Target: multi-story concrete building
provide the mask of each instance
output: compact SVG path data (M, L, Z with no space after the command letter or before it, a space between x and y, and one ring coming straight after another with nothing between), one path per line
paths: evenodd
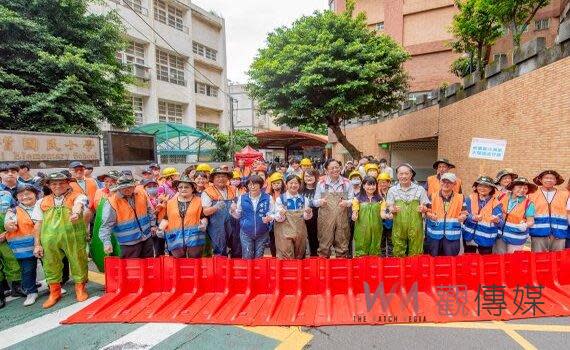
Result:
M369 26L378 31L388 34L405 48L413 56L404 66L411 76L410 87L410 92L425 92L437 88L443 83L454 83L459 81L457 77L449 72L451 63L460 56L452 51L447 44L452 38L448 29L452 23L453 15L458 12L453 0L356 0L355 13L365 12ZM557 33L561 13L568 0L552 0L549 5L539 10L531 24L526 30L522 37L522 44L538 37L546 37L547 46L551 46ZM501 38L492 49L492 56L506 54L510 60L512 48L512 35L507 31L505 37ZM340 13L346 9L346 0L329 0L329 9Z
M270 114L262 114L258 107L257 101L251 98L245 89L245 84L229 83L229 92L234 101L233 112L234 116L233 117L234 129L247 129L253 132L271 130L278 130L281 128L274 123L273 118Z
M92 6L92 11L98 13L116 11L126 29L125 36L129 43L126 49L118 54L118 58L131 67L136 83L129 88L137 125L162 122L180 123L194 127L203 128L207 126L225 130L229 130L229 100L227 94L227 77L225 27L224 19L193 4L188 0L108 0L103 3Z

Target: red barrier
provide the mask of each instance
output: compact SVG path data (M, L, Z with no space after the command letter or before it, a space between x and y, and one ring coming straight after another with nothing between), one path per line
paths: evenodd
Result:
M431 257L426 255L404 258L388 258L368 257L352 259L331 259L311 258L303 260L281 260L269 258L249 260L219 258L181 259L166 257L145 260L110 258L105 260L106 282L106 294L62 323L133 322L171 322L217 324L262 325L294 325L317 326L323 325L502 320L533 317L570 315L570 250L553 253L518 252L506 255L480 255L468 254L456 257Z

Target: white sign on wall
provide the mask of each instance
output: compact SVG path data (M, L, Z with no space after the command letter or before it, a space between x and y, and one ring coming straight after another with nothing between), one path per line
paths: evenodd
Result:
M502 161L505 154L507 141L503 140L480 138L473 138L471 144L469 155L470 158L475 158L493 160Z

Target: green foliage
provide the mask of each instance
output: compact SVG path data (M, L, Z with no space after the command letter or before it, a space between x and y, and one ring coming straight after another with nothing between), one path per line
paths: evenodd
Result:
M242 129L243 130L235 130L232 135L221 132L219 129L210 129L206 131L213 136L216 147L212 153L212 160L220 162L232 160L233 154L239 151L248 145L253 147L257 146L259 142L256 136L251 131Z
M277 117L275 122L293 127L321 126L316 129L330 127L338 139L354 158L359 158L360 153L346 138L341 129L341 121L365 115L374 115L397 109L405 97L408 77L403 68L403 63L409 58L409 54L389 36L368 30L364 14L352 16L353 4L349 3L349 10L341 15L330 11L316 12L311 16L305 16L295 21L291 27L279 27L267 36L267 47L260 49L248 72L250 79L248 89L251 95L258 100L262 110L271 110Z
M310 133L323 135L327 135L328 133L328 129L326 124L320 123L322 124L307 124L299 126L299 131Z
M458 77L462 78L474 71L473 70L470 57L461 57L452 62L452 63L450 67L450 72Z
M470 57L466 59L460 59L452 63L450 70L456 75L461 77L478 69L481 77L484 75L484 67L488 63L491 47L502 34L502 28L494 16L492 4L495 0L455 0L456 5L459 9L458 13L454 15L450 31L454 35L454 40L450 42L450 45L455 52L466 53Z
M123 48L122 28L116 16L89 14L87 8L90 0L0 0L0 128L11 129L71 133L95 133L99 131L99 122L106 121L117 127L127 127L134 123L132 108L126 99L127 94L125 86L131 79L116 58L116 53Z
M528 27L538 10L544 7L550 3L550 0L497 0L492 2L492 11L495 18L503 25L511 31L512 35L513 44L516 48L520 47L521 37L526 27Z

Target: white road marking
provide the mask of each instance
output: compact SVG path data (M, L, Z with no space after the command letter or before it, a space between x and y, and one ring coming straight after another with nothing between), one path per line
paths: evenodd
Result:
M109 344L102 348L104 350L127 349L140 350L145 349L150 349L187 326L186 324L168 323L148 323L141 327Z
M66 319L83 308L96 301L99 297L97 295L96 297L92 297L83 302L78 302L66 307L45 315L2 331L0 331L0 349L6 348L13 345L37 335L47 332L60 326L60 322Z

